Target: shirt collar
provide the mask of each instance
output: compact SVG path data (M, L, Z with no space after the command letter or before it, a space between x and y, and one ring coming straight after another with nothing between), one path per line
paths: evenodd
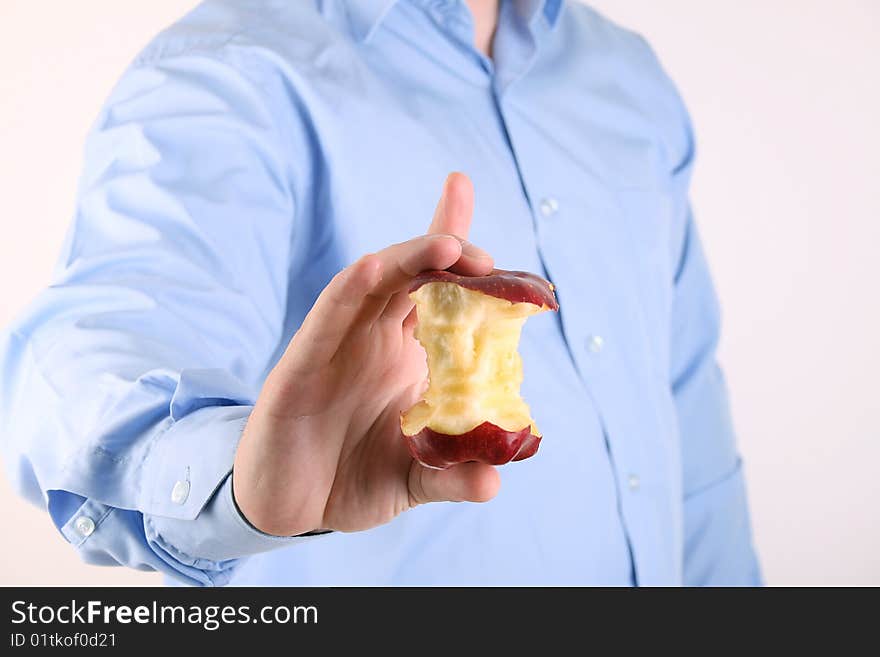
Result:
M390 9L399 0L343 0L343 4L352 35L357 41L367 41Z
M399 0L343 0L351 31L355 39L364 42L368 41L389 11ZM563 0L501 0L501 2L510 1L514 3L518 14L529 24L539 9L543 8L543 13L549 25L553 28L559 16Z
M552 28L555 24L558 18L563 0L512 0L517 13L523 19L526 24L530 24L535 17L539 10L543 9L543 13L548 25ZM503 2L508 0L500 0Z

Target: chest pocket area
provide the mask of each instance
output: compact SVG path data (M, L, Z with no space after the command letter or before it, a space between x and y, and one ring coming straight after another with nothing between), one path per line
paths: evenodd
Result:
M633 278L636 298L633 310L637 313L642 324L642 335L648 341L654 370L659 380L667 381L674 277L673 250L672 245L675 221L675 209L672 195L663 188L641 188L630 187L617 190L616 197L621 221L625 228L629 261L626 265Z
M618 189L615 194L621 220L625 228L627 244L626 254L630 259L628 265L634 273L637 283L638 301L651 336L658 341L654 346L663 354L667 352L674 272L673 260L674 205L671 193L663 187L627 187Z

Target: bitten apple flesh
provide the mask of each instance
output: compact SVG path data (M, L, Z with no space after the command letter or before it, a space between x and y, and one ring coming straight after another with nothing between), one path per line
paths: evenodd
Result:
M415 303L418 321L415 335L426 351L430 383L423 399L401 415L401 429L411 455L426 466L443 469L460 462L477 461L497 465L530 457L537 451L541 436L519 391L523 376L522 363L517 349L522 327L529 316L548 310L559 310L553 286L541 277L525 272L495 270L485 277L466 277L444 271L425 272L416 278L409 292Z

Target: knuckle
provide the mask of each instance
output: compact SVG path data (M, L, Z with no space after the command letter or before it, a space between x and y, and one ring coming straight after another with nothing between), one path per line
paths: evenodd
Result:
M353 268L363 268L373 266L374 263L380 259L376 254L372 253L368 253L360 257L352 267Z

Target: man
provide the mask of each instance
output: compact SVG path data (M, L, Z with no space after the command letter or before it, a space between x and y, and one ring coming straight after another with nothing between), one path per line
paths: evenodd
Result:
M761 580L751 541L744 486L722 379L714 359L719 312L686 199L694 152L689 120L677 94L644 41L577 3L554 0L339 0L320 3L213 1L205 3L157 38L134 62L108 100L89 138L76 218L54 281L8 334L3 365L2 432L10 477L26 497L44 502L60 532L87 562L162 570L176 580L200 584L755 584ZM562 313L536 316L525 327L521 345L525 371L524 394L545 437L535 458L498 469L474 462L432 471L411 460L399 433L398 414L415 400L424 382L424 356L411 336L409 280L421 270L449 268L472 276L488 273L494 265L543 273L556 284Z

